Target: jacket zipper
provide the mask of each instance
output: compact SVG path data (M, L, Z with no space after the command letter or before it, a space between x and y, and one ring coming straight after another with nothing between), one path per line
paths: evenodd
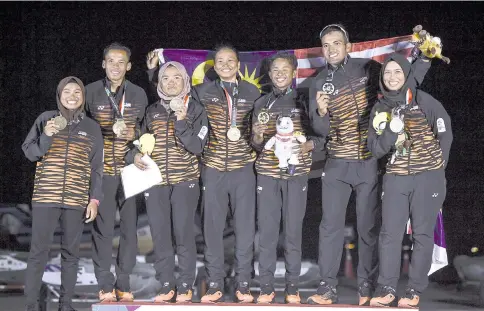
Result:
M169 131L170 113L167 113L166 132L165 151L165 167L166 180L167 184L169 184L168 165L169 164L168 157L169 156L168 151L168 147Z
M360 152L361 138L360 127L359 123L360 115L359 107L356 100L355 93L349 78L346 74L346 72L343 65L341 65L341 69L342 68L344 72L350 87L354 101L356 107L357 113L357 126L358 140L358 144L357 148L358 152L358 160L360 160Z
M228 164L227 166L228 158L228 139L227 135L225 135L226 147L226 152L225 167L225 171L229 170L228 169ZM227 100L227 105L225 105L227 110L226 117L226 128L229 129L231 129L228 127L229 115L228 99ZM232 117L234 117L233 115Z
M64 206L65 191L66 185L66 177L67 163L67 159L69 147L71 130L69 126L68 129L68 137L66 147L65 155L64 170L63 184L62 197L62 206Z

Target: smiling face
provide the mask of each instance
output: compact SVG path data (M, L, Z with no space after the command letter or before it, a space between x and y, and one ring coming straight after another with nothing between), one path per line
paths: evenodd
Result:
M178 96L182 91L184 87L184 80L182 75L176 67L172 66L168 66L162 75L160 83L162 89L165 94L171 97Z
M109 80L115 83L121 83L124 79L127 71L131 70L131 64L129 60L127 52L123 50L112 49L107 52L103 61L102 66L105 70L107 76Z
M293 67L289 60L282 58L277 58L272 62L270 70L269 75L274 86L280 90L284 90L291 86L293 78L296 76L296 71Z
M80 86L76 83L71 82L66 85L63 89L60 96L60 100L62 105L67 109L73 111L78 109L82 104L84 99L84 95Z
M230 49L223 49L218 51L215 57L215 62L214 69L222 81L231 82L236 82L236 75L240 67L240 63L235 52Z
M339 65L345 58L351 50L351 43L345 43L346 41L344 34L340 31L331 31L323 36L321 39L322 47L322 51L323 55L328 63L334 66Z
M405 82L405 76L403 71L401 67L398 63L394 61L390 61L386 66L384 71L383 78L383 82L386 88L391 91L395 91L401 89Z

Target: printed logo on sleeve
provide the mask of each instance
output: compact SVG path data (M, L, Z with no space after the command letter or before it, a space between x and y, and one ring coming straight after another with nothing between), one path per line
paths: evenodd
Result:
M200 139L204 139L207 134L208 130L207 126L202 126L202 129L201 127L199 134L198 132L198 136Z
M438 133L446 132L446 128L444 120L442 118L438 118L436 124L437 122L437 127Z

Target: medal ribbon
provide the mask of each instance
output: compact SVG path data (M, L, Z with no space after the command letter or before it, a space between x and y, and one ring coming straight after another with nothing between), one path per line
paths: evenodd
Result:
M123 119L124 108L126 88L126 84L124 84L123 92L123 96L119 104L116 104L115 99L112 93L108 88L106 84L106 82L104 82L104 88L107 95L110 101L110 103L116 115L116 119Z
M231 127L235 127L236 125L237 106L238 88L238 84L236 81L236 86L234 86L232 96L230 96L228 92L225 88L222 83L222 81L220 81L220 83L224 91L227 101L229 113L229 118L231 122ZM233 100L232 98L233 95Z

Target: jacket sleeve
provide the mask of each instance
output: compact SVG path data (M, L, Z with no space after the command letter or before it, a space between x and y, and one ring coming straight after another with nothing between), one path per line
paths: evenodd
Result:
M196 155L200 155L202 153L208 138L208 133L209 131L207 114L204 107L196 100L191 97L188 104L187 118L179 121L178 120L174 122L175 131L175 135L179 138L186 150Z
M90 186L89 195L90 199L95 199L101 202L103 198L102 183L104 165L104 143L102 134L100 126L97 124L95 124L95 129L94 133L95 137L95 143L92 151L90 157L91 174L90 175Z
M375 158L378 159L382 158L390 152L392 147L395 143L398 137L398 135L390 130L389 125L390 122L386 122L386 127L379 136L376 131L373 127L373 120L375 116L378 104L373 107L370 116L370 120L369 120L367 144L370 151Z
M419 103L423 110L435 136L438 140L441 148L444 160L444 168L446 168L448 163L451 146L453 139L453 135L450 117L445 109L441 103L437 100L428 94L427 93L423 100L419 100Z
M422 56L418 56L412 64L412 69L417 86L420 86L423 82L426 75L431 66L431 60L427 58Z
M147 113L148 109L146 109L141 121L139 126L138 124L137 127L135 135L135 140L137 140L144 134L149 132L148 125L147 127L148 121L148 115ZM127 151L124 158L126 165L129 165L134 163L134 158L137 153L140 153L139 148L132 143L128 145L130 149Z
M324 116L320 116L318 111L318 107L316 99L316 95L318 90L316 88L317 79L315 78L312 82L309 91L309 101L308 114L311 128L316 135L324 139L329 135L330 121L329 114L329 110Z
M30 161L35 162L41 159L47 152L52 144L53 138L52 136L48 136L42 131L47 121L45 114L41 114L36 120L22 145L22 149L25 155Z

